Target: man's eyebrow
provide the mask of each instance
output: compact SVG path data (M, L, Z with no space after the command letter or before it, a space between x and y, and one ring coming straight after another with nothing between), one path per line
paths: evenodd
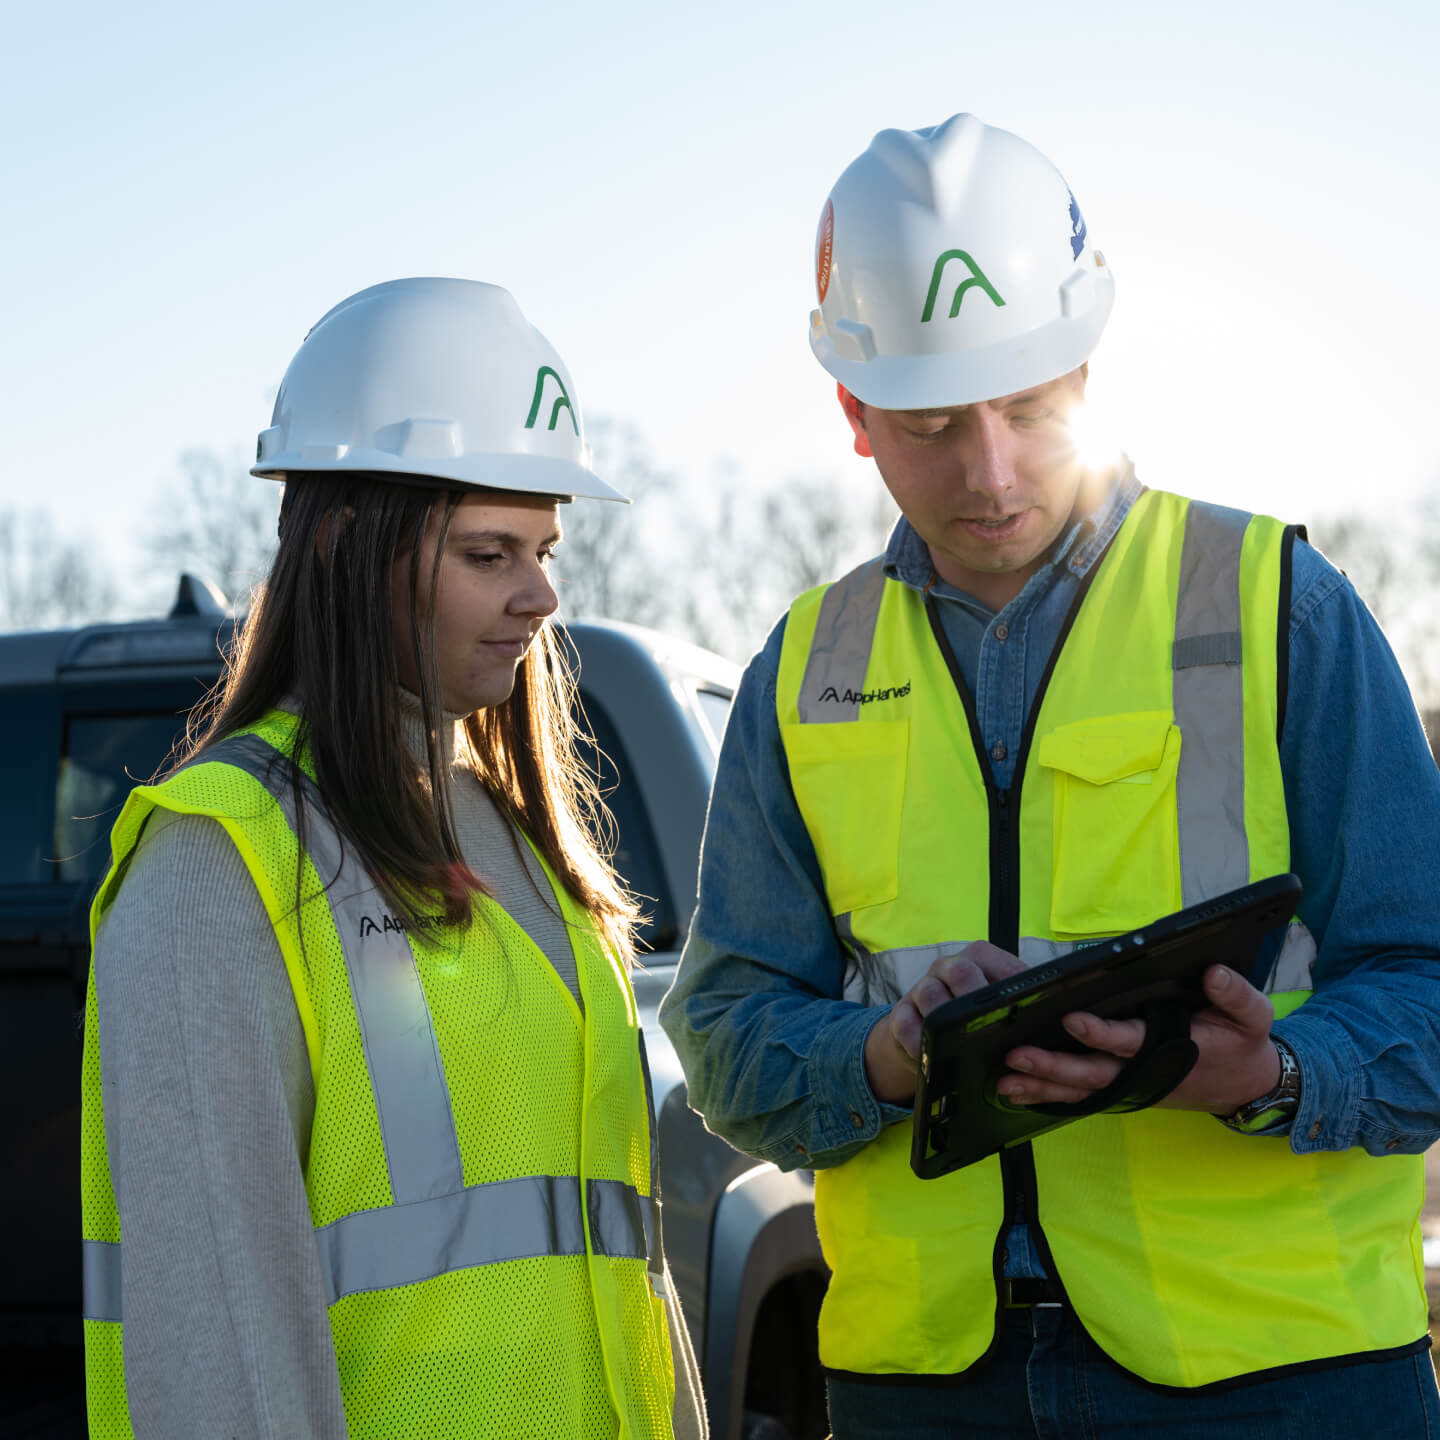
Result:
M525 548L530 542L524 537L515 533L498 530L462 530L450 532L449 540L456 545L486 543L503 545L517 548ZM538 541L538 546L554 546L561 541L561 533L558 528Z
M958 414L972 407L965 405L956 406L910 409L902 412L908 416L917 419L943 418ZM1009 407L1032 404L1048 397L1053 381L1044 385L1023 393L1005 398L1004 405ZM976 403L994 404L993 401Z

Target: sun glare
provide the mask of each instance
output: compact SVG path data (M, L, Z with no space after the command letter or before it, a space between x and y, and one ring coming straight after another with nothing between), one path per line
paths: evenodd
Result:
M1085 467L1092 470L1105 470L1120 462L1122 453L1117 424L1103 401L1089 398L1072 414L1069 423L1070 431L1078 454Z

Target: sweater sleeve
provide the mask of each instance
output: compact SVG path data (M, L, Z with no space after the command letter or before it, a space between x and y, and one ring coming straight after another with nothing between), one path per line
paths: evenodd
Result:
M97 935L94 958L107 1136L123 1245L125 1385L137 1440L184 1435L286 1440L344 1440L347 1429L304 1181L314 1099L301 1026L273 930L244 864L224 830L212 819L156 813Z
M667 1265L665 1272L666 1299L665 1306L671 1346L675 1384L672 1426L675 1440L708 1440L709 1434L703 1387L698 1364L676 1289Z

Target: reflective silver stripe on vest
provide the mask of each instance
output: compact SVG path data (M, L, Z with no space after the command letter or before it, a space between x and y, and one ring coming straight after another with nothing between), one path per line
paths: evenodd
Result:
M1313 968L1317 950L1313 936L1303 922L1293 918L1287 929L1280 953L1264 986L1266 993L1313 989Z
M1177 790L1182 898L1188 906L1249 882L1249 851L1244 812L1244 710L1239 577L1242 544L1249 517L1240 511L1193 501L1188 507L1181 561L1173 653L1173 714L1181 735Z
M1075 947L1075 942L1054 940L1037 937L1021 937L1019 944L1019 958L1028 967L1033 967L1070 953Z
M909 991L940 957L957 954L973 941L957 940L872 952L854 938L848 914L836 918L837 928L856 961L847 971L843 998L865 1005L890 1004ZM1302 921L1290 921L1279 954L1263 986L1266 993L1313 988L1312 973L1316 950L1315 940ZM1028 969L1072 952L1076 942L1024 936L1019 941L1019 958Z
M1172 669L1177 671L1195 667L1226 664L1239 665L1242 659L1241 633L1236 631L1191 636L1174 641L1172 649Z
M410 1285L459 1270L527 1258L586 1255L579 1178L536 1176L493 1182L403 1207L383 1207L346 1216L314 1232L329 1304L350 1295ZM651 1225L648 1202L622 1182L592 1181L589 1186L592 1247L595 1253L617 1258L644 1258Z
M356 1014L375 1097L392 1192L396 1205L407 1205L460 1191L464 1184L458 1139L438 1045L410 941L389 917L385 901L351 848L343 846L314 784L301 773L305 805L305 847L321 879L345 957ZM204 752L199 759L237 766L262 784L281 807L291 827L298 832L289 760L256 735L235 736Z
M584 1256L586 1251L578 1177L538 1176L494 1182L401 1207L390 1206L352 1214L314 1231L328 1305L350 1295L405 1286L463 1269L540 1256ZM649 1259L653 1283L660 1284L659 1206L624 1182L593 1180L588 1184L592 1253L615 1259ZM82 1240L83 1317L93 1321L122 1322L122 1244Z
M854 935L851 913L846 912L835 917L834 922L838 935L852 958L844 971L843 998L865 1006L893 1004L905 991L897 986L897 975L905 968L901 958L908 952L903 948L876 953L868 950ZM941 951L944 946L913 947L919 951ZM923 974L928 962L919 972Z
M629 1184L617 1181L589 1180L587 1189L592 1251L613 1258L650 1258L655 1256L653 1207Z
M122 1247L120 1243L82 1240L83 1318L90 1321L122 1322Z
M837 925L854 958L846 973L844 998L865 1005L892 1004L910 990L928 971L933 963L941 958L958 953L969 941L942 942L873 952L866 949L849 933L849 914L837 918Z
M535 1256L573 1256L587 1253L579 1177L526 1177L465 1188L453 1113L435 1033L409 939L386 917L383 898L331 824L313 782L302 774L306 850L319 874L343 950L382 1131L394 1205L351 1214L315 1231L317 1247L330 1304L348 1295L408 1285L457 1270ZM591 1247L596 1255L659 1262L657 1206L625 1182L592 1180L587 1184ZM220 743L200 758L241 767L267 789L297 832L291 764L259 736L238 736ZM652 1186L656 1142L652 1128Z
M856 961L847 971L843 998L867 1005L892 1003L906 993L925 975L936 960L958 953L974 941L961 939L908 947L899 947L878 952L869 951L854 938L848 913L836 918L837 929ZM1075 942L1023 936L1019 943L1019 959L1029 968L1067 954L1075 948Z
M863 691L885 581L883 556L874 558L830 585L823 596L797 703L799 719L805 723L858 721L861 705L858 696Z

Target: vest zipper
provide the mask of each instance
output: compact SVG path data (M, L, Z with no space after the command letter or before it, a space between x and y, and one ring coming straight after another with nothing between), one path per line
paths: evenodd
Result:
M989 879L988 940L1014 954L1019 950L1019 851L1018 818L1019 782L1030 733L1049 674L1047 670L1032 710L1010 790L1002 790L996 785L980 731L975 703L946 634L934 596L926 596L926 610L930 626L967 716L974 751L986 790L989 819ZM1026 1201L1036 1190L1031 1146L1027 1144L999 1152L1004 1200L1004 1220L995 1241L994 1272L998 1295L1002 1283L1004 1260L1001 1240L1013 1225L1026 1223L1026 1216L1035 1207ZM1065 624L1066 632L1074 617L1073 609ZM1043 1245L1037 1226L1036 1239Z
M1081 580L1038 685L1025 724L1009 789L1001 791L996 785L980 731L976 706L942 624L936 599L927 593L925 600L928 622L966 713L973 749L986 789L989 814L989 942L1018 955L1020 920L1020 866L1019 813L1023 778L1040 710L1057 661L1088 591L1114 536ZM1005 1219L996 1238L993 1268L998 1302L1002 1292L1004 1259L1002 1239L1014 1225L1025 1224L1049 1275L1059 1277L1038 1217L1038 1187L1032 1146L1029 1142L999 1152Z
M1020 764L1028 747L1028 736L1009 791L991 791L990 856L990 941L1015 955L1019 950L1019 790ZM1000 1151L1002 1184L1005 1201L1005 1223L1001 1231L1002 1237L1017 1225L1027 1225L1035 1210L1036 1179L1030 1143ZM1003 1276L1004 1252L995 1256L997 1283ZM1044 1250L1043 1235L1038 1228L1038 1215L1033 1230L1034 1240ZM997 1251L1002 1250L997 1236Z
M1004 950L1019 954L1019 772L1018 763L1009 791L990 787L990 941ZM1000 1241L1015 1226L1027 1225L1035 1207L1036 1180L1030 1143L1000 1151L1002 1186L1005 1202L1005 1221L997 1238L995 1272L998 1294L1006 1259ZM1036 1242L1045 1248L1037 1219L1033 1232Z

